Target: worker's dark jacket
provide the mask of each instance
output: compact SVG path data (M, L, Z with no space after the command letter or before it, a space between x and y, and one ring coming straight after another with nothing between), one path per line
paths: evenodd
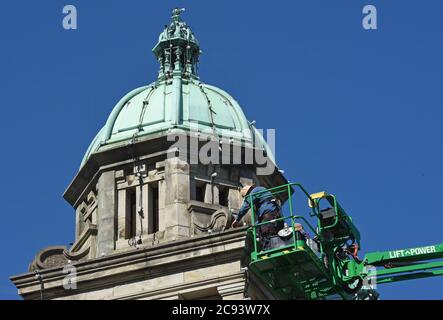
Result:
M250 208L250 197L252 197L252 201L255 207L254 211L260 222L263 215L269 213L273 213L279 211L279 207L271 193L263 187L255 187L245 199L242 206L239 211L238 218L237 216L237 221L240 221ZM254 193L261 192L258 194Z

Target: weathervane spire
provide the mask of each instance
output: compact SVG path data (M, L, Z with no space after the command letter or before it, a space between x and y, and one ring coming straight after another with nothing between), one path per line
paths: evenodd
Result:
M181 15L185 10L185 8L175 8L174 10L173 8L172 15L172 20L175 22L180 22L181 20Z

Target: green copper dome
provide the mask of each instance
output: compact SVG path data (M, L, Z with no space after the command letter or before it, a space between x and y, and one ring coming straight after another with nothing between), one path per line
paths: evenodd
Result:
M136 89L125 96L120 101L114 108L105 125L99 132L88 149L83 160L82 165L86 162L91 154L105 148L121 145L135 137L140 138L155 133L168 130L175 127L189 130L191 126L198 126L199 132L213 133L215 129L218 134L225 136L229 131L229 136L236 140L251 141L252 137L249 125L238 103L228 94L222 90L206 84L190 82L186 83L182 82L180 88L180 99L176 99L176 89L173 85L164 82L159 84L154 84Z
M89 147L82 161L82 166L86 163L91 154L103 150L126 145L135 138L139 141L146 137L155 133L166 132L174 128L189 130L197 125L199 132L215 134L244 143L252 143L254 127L250 125L237 102L226 92L218 88L200 82L196 72L196 67L200 51L197 39L187 25L180 20L180 14L184 9L175 9L173 13L172 22L160 35L159 40L153 51L160 64L160 69L157 81L149 85L135 89L122 98L113 109L105 125L99 132Z

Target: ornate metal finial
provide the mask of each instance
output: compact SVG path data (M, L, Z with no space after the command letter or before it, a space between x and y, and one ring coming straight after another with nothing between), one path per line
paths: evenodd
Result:
M185 11L185 8L175 8L174 10L173 8L172 15L172 19L174 22L178 22L181 21L181 13Z
M160 64L159 77L160 81L175 77L191 78L198 79L197 72L197 68L200 52L199 43L187 23L181 20L181 14L186 10L183 8L175 8L172 12L172 21L169 26L167 25L159 37L158 43L156 45L152 50Z

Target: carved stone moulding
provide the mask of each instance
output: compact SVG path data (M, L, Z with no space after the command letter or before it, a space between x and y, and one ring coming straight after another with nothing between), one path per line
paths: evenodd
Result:
M197 201L191 201L188 206L188 210L191 215L193 234L196 235L204 234L212 232L220 232L229 229L230 225L232 222L232 215L230 211L225 207L217 205L213 205Z
M86 229L73 246L69 249L65 246L53 246L42 249L36 256L29 266L29 271L39 270L63 266L67 264L71 261L79 261L87 257L91 250L91 238L96 236L97 232L97 226L92 224L88 224Z
M29 267L29 271L32 272L35 270L40 270L45 269L62 266L68 263L68 260L64 254L67 249L66 246L52 246L43 249L38 253Z

